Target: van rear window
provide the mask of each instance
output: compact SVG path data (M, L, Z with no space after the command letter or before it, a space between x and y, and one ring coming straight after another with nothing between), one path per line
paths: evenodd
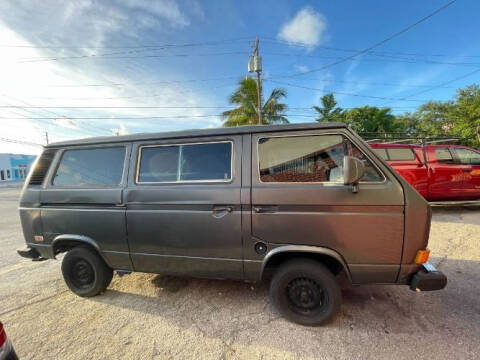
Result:
M146 146L141 148L140 161L137 178L137 183L164 183L203 182L219 181L223 182L230 181L232 177L232 171L231 167L232 159L232 142L219 142L217 143L187 144L172 145Z
M93 185L117 185L121 183L123 174L125 154L125 147L109 147L107 148L98 148L75 150L67 150L64 152L53 180L53 185L70 186Z

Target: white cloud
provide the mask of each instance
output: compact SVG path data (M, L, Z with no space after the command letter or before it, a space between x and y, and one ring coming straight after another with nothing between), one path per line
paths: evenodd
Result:
M57 118L59 119L54 119L52 122L62 127L69 129L78 129L78 126L76 121L72 119L66 118Z
M125 133L162 131L219 126L219 118L192 116L210 114L218 112L210 109L152 109L126 108L104 109L72 109L68 107L85 107L106 106L115 107L166 106L189 107L218 105L217 101L211 93L205 92L200 88L191 87L187 89L176 84L148 85L172 77L179 80L193 76L183 73L162 72L162 68L152 73L151 68L139 63L134 72L128 71L112 61L53 61L19 62L19 59L49 57L50 53L41 48L32 48L31 46L52 45L59 46L77 43L66 38L53 38L51 43L46 39L25 39L31 35L29 24L13 21L18 12L9 13L9 17L16 25L6 25L2 13L2 3L0 3L0 44L22 46L2 50L0 61L0 105L18 107L0 109L0 137L41 144L45 144L45 131L48 131L50 142L90 136L112 135L112 129ZM40 147L0 141L0 152L25 153L38 153ZM95 42L79 40L78 44L91 46L100 45L111 30L119 37L123 30L110 27L97 27L98 33ZM124 86L81 86L87 84L108 84L120 83ZM36 26L47 26L42 19L36 19ZM67 11L58 9L57 14L81 11L77 9ZM192 117L190 118L172 118L179 115ZM87 23L91 20L88 16L82 15ZM147 119L157 115L162 119ZM146 119L120 119L129 117ZM79 118L102 118L80 120ZM64 50L56 49L59 53ZM56 106L62 108L50 108Z
M305 7L298 12L292 19L283 25L278 35L279 39L292 43L302 44L311 47L317 46L325 40L325 32L327 25L325 16L309 7Z
M184 13L180 9L176 1L170 0L153 1L139 0L121 0L120 2L124 4L128 8L132 10L139 10L148 14L155 15L158 19L165 20L173 27L184 27L190 25L190 21Z
M301 72L307 72L309 69L309 67L305 65L298 65L298 64L294 66L295 70Z
M129 133L126 126L122 123L120 123L118 128L114 129L112 129L112 133L117 136L126 135Z

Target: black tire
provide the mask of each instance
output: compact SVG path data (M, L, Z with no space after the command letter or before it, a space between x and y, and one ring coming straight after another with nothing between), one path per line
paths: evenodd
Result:
M62 264L62 272L65 282L72 292L81 297L90 297L95 296L102 292L107 288L111 281L113 276L113 271L96 252L85 247L80 246L74 248L67 253L64 258Z
M320 263L310 259L302 259L291 260L283 264L278 268L273 277L270 284L270 294L271 300L276 309L287 319L298 324L309 326L315 326L324 324L328 322L336 315L340 308L341 302L341 293L339 285L335 277L330 270Z

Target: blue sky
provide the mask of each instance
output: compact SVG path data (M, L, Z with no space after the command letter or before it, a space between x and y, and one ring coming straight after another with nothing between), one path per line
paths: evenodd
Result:
M228 98L239 79L246 75L246 66L255 36L260 37L260 52L263 58L265 96L277 86L286 87L289 121L306 122L315 120L311 106L318 104L320 95L333 91L340 106L345 108L364 105L389 106L395 114L413 110L424 101L451 99L456 89L480 81L480 52L478 18L480 2L472 0L459 0L431 18L369 53L321 71L309 72L366 48L406 27L445 4L448 0L414 1L230 1L168 0L156 1L136 0L100 1L82 0L78 1L1 1L0 6L0 43L2 54L0 61L0 138L16 139L22 142L45 143L45 130L53 141L88 136L212 127L221 126L220 112L229 107ZM39 146L0 141L0 152L37 153Z

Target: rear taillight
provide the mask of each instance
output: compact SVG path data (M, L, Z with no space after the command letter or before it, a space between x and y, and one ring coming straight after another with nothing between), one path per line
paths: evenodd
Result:
M6 338L6 333L3 327L3 325L0 321L0 349L3 346L6 341L7 337Z

